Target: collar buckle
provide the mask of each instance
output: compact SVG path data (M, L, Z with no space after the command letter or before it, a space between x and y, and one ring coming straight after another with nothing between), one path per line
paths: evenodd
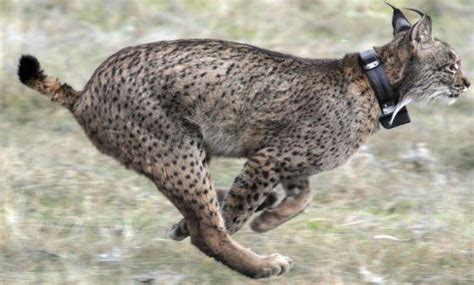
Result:
M363 69L367 71L370 70L371 70L379 66L380 64L381 63L377 60L376 60L374 61L373 61L363 66Z
M382 107L382 115L385 115L390 114L394 112L396 108L396 104L383 104Z

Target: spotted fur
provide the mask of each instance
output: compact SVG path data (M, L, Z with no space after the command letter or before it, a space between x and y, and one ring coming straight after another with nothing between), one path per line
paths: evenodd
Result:
M160 42L125 48L111 56L98 67L82 91L76 91L56 79L43 74L36 59L30 56L20 59L19 76L23 83L67 107L95 146L102 152L115 158L127 167L149 178L183 215L185 219L174 226L171 236L180 240L190 234L192 243L205 253L237 271L253 278L263 278L287 272L293 263L290 259L277 254L262 257L241 246L230 237L258 210L263 210L250 225L255 231L263 232L280 225L304 210L311 200L308 176L340 166L379 128L380 110L373 92L359 63L357 53L346 54L342 59L308 59L275 52L244 44L218 40L178 40ZM410 29L396 29L395 37L388 45L374 48L382 60L390 82L404 99L447 101L439 98L454 98L470 84L460 68L459 56L445 43L431 38L431 20L426 16ZM223 190L216 191L209 174L209 161L212 156L241 157L248 159L228 192ZM274 187L281 182L287 196L275 204Z

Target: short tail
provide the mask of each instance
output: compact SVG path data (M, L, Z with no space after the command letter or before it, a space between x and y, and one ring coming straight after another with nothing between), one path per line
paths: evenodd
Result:
M34 56L28 55L24 55L19 59L18 75L21 82L27 86L35 90L48 97L52 100L60 103L67 108L71 109L79 96L80 96L80 92L75 91L72 87L67 84L59 82L59 79L45 75L41 69L39 61Z

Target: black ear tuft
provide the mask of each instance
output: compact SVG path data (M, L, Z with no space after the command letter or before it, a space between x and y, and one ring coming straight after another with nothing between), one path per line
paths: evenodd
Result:
M416 22L413 26L410 32L410 39L419 43L421 43L429 41L433 39L432 32L432 21L430 16L418 10L411 8L404 8L406 9L415 12L421 16L421 19Z
M402 11L394 6L387 2L384 2L393 9L392 24L393 30L393 34L394 36L403 31L407 31L411 28L411 24L402 12Z
M18 76L20 80L23 84L27 84L29 82L36 80L42 80L46 77L41 69L39 61L33 56L29 55L22 55L19 61L18 74Z
M426 14L416 9L412 8L403 8L414 12L416 12L418 14L422 17L426 16L424 15Z

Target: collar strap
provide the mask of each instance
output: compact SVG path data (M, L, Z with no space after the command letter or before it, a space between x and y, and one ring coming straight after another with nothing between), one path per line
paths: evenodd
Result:
M396 108L399 98L393 94L393 92L385 73L381 62L373 49L370 49L359 53L359 61L369 80L370 84L373 89L382 112L379 120L384 128L389 129L405 124L409 123L410 119L406 107L404 107L399 111L391 124L390 125L391 118Z

